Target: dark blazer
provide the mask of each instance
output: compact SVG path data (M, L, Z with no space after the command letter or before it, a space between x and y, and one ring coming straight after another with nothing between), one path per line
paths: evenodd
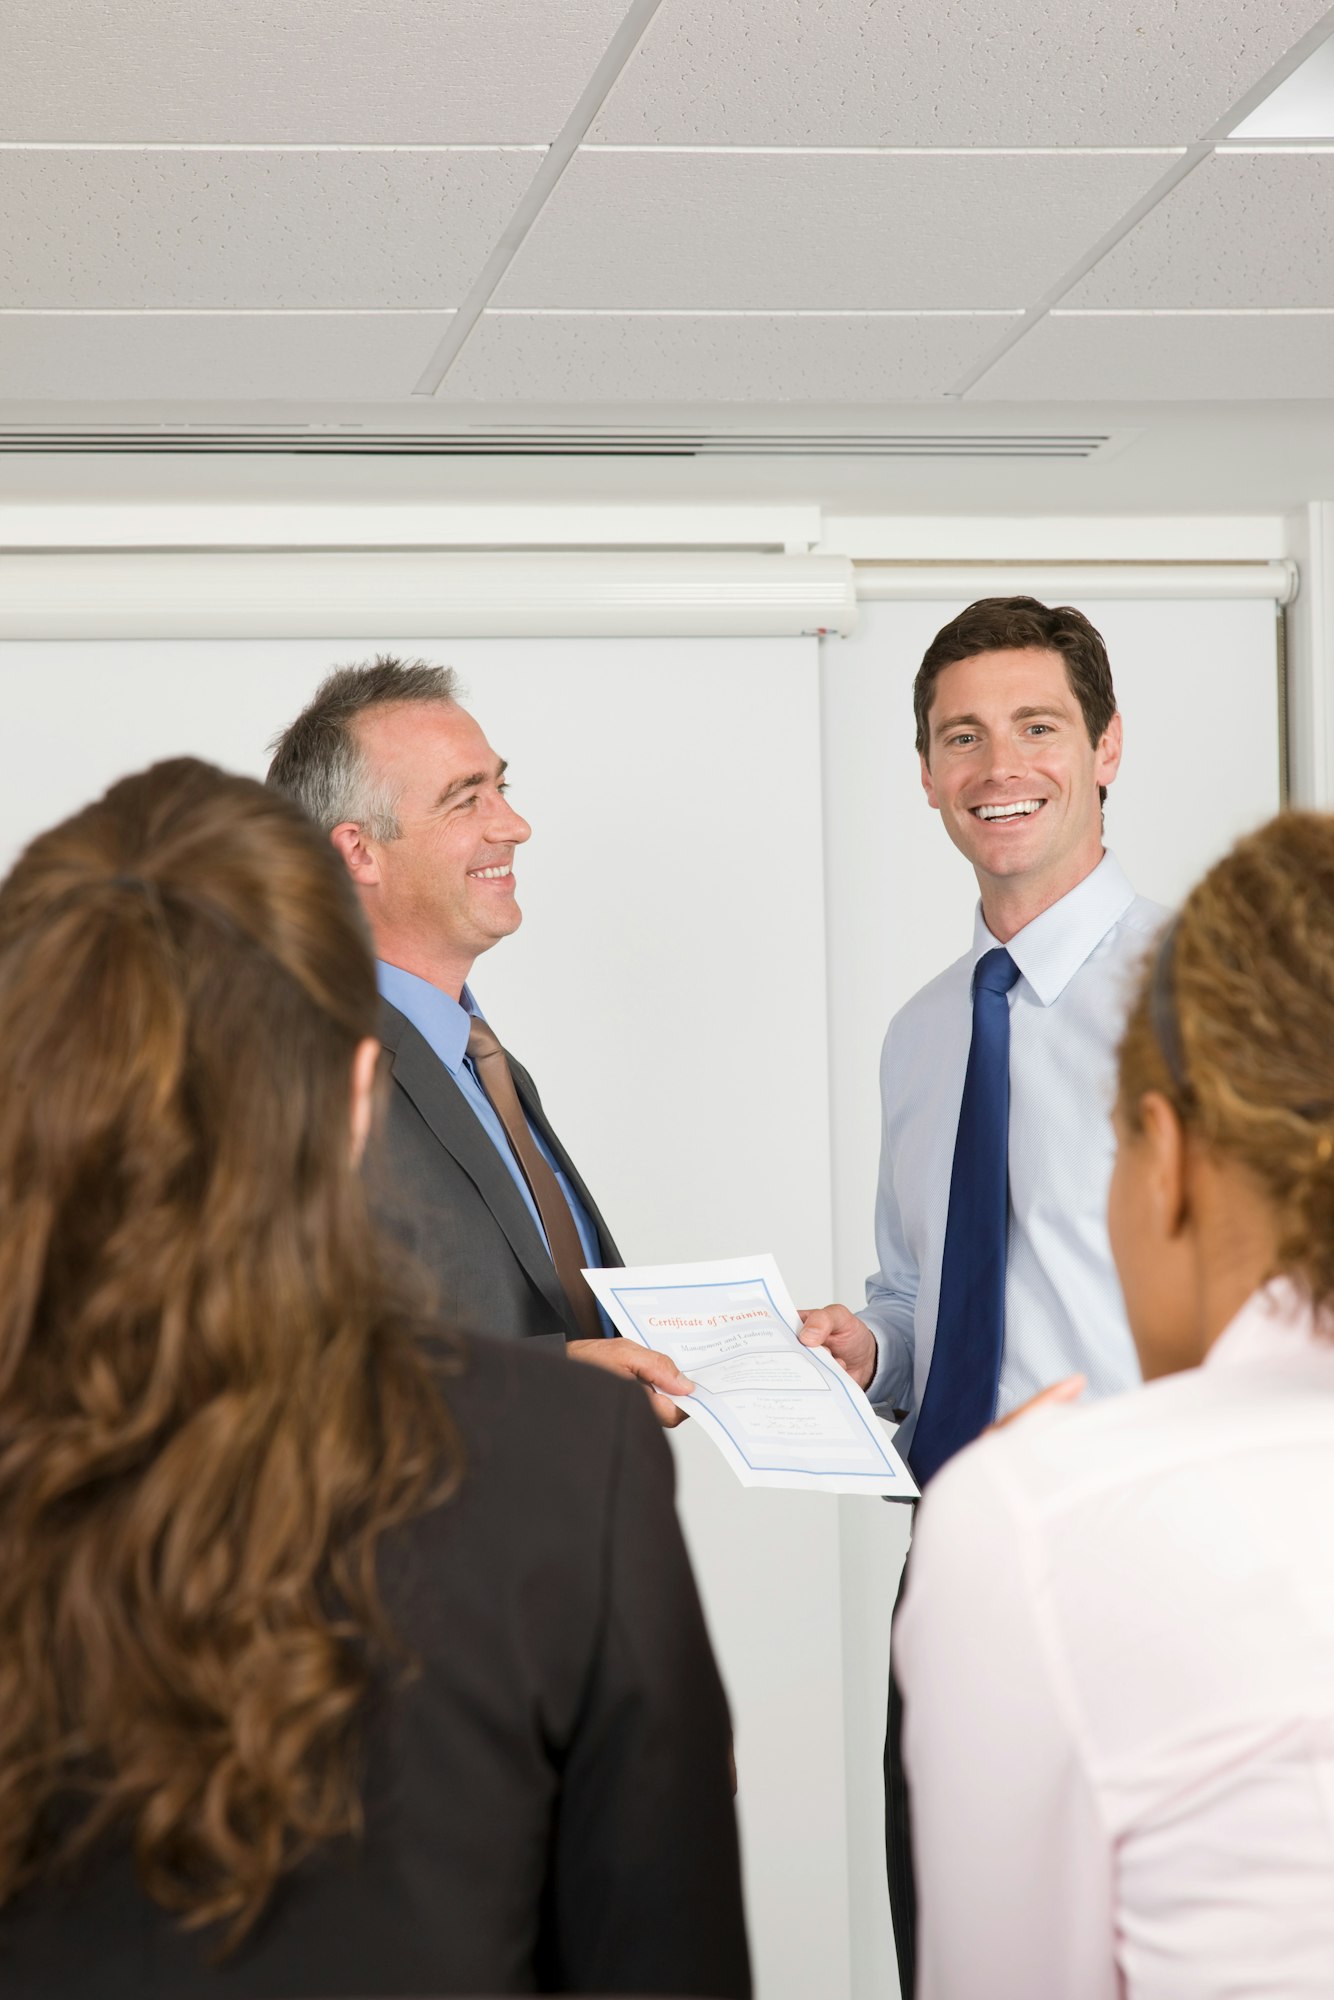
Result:
M442 1322L465 1333L562 1340L578 1336L550 1255L514 1182L468 1102L425 1039L397 1008L382 1000L380 1031L392 1078L386 1114L367 1157L374 1203L382 1222L416 1257L434 1279ZM598 1232L602 1264L619 1266L623 1262L594 1201L547 1121L530 1075L510 1056L510 1066L523 1108L583 1201Z
M419 1662L416 1676L386 1675L364 1726L364 1832L309 1859L285 1882L249 1940L217 1969L207 1959L216 1936L188 1934L139 1891L127 1853L113 1850L62 1890L28 1891L0 1913L0 1993L10 2000L334 2000L334 1996L501 1995L553 1992L746 1998L750 1991L729 1773L727 1712L672 1504L672 1459L639 1388L520 1344L477 1341L445 1390L467 1454L463 1481L453 1500L384 1538L380 1572L387 1613Z

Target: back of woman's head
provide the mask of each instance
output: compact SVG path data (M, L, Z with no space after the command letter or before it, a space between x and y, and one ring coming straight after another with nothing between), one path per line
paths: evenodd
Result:
M378 1534L427 1502L449 1450L446 1415L383 1273L351 1155L351 1068L358 1041L375 1033L376 981L354 894L336 855L290 803L255 783L182 759L130 778L29 846L0 890L0 1896L110 1830L132 1839L149 1893L196 1921L250 1922L298 1854L356 1823L352 1727L368 1674L366 1639L380 1633L372 1562Z
M1121 1050L1119 1101L1122 1118L1133 1132L1140 1128L1140 1106L1149 1090L1166 1096L1185 1127L1213 1152L1246 1169L1274 1211L1279 1227L1278 1267L1298 1279L1317 1305L1334 1306L1334 816L1292 812L1280 816L1237 844L1193 889L1148 966L1132 1010Z

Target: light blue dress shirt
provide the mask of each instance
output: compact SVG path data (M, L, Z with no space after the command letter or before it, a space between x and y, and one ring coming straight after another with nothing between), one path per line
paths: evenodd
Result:
M1007 943L1021 976L1011 991L1009 1157L1010 1199L1003 1348L996 1415L1002 1415L1054 1380L1079 1371L1094 1396L1114 1393L1138 1383L1139 1371L1107 1238L1105 1211L1114 1147L1111 1123L1116 1052L1135 976L1166 915L1159 907L1137 896L1113 856L1108 852L1087 878ZM902 1452L910 1444L931 1363L954 1149L971 1031L972 976L977 959L997 945L978 907L971 950L915 995L889 1024L881 1061L882 1149L876 1212L877 1271L868 1282L863 1318L876 1335L879 1364L868 1394L875 1404L909 1411L895 1444Z
M471 1018L484 1018L466 984L459 1002L426 980L384 961L377 960L377 980L380 994L412 1023L447 1070L486 1132L525 1203L542 1243L548 1242L537 1206L498 1116L466 1055ZM542 1134L528 1121L533 1140L553 1172L574 1218L587 1267L598 1267L603 1262L597 1232L588 1212ZM604 1335L614 1335L614 1329L599 1305Z

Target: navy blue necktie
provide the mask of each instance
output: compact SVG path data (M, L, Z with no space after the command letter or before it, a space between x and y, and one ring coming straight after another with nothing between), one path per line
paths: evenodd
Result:
M935 1340L922 1406L908 1459L918 1485L923 1486L953 1454L981 1434L994 1417L1004 1335L1004 1304L1009 1201L1008 1154L1010 1017L1008 995L1020 972L1007 951L996 947L981 957L974 970L972 1031L952 1169Z

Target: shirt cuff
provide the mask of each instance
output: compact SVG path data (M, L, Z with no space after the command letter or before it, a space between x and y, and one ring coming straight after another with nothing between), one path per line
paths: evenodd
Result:
M901 1356L901 1346L888 1331L877 1327L866 1315L858 1315L871 1332L876 1342L876 1367L871 1381L865 1392L870 1403L878 1410L892 1411L905 1406L905 1398L895 1392L898 1372L894 1364Z

